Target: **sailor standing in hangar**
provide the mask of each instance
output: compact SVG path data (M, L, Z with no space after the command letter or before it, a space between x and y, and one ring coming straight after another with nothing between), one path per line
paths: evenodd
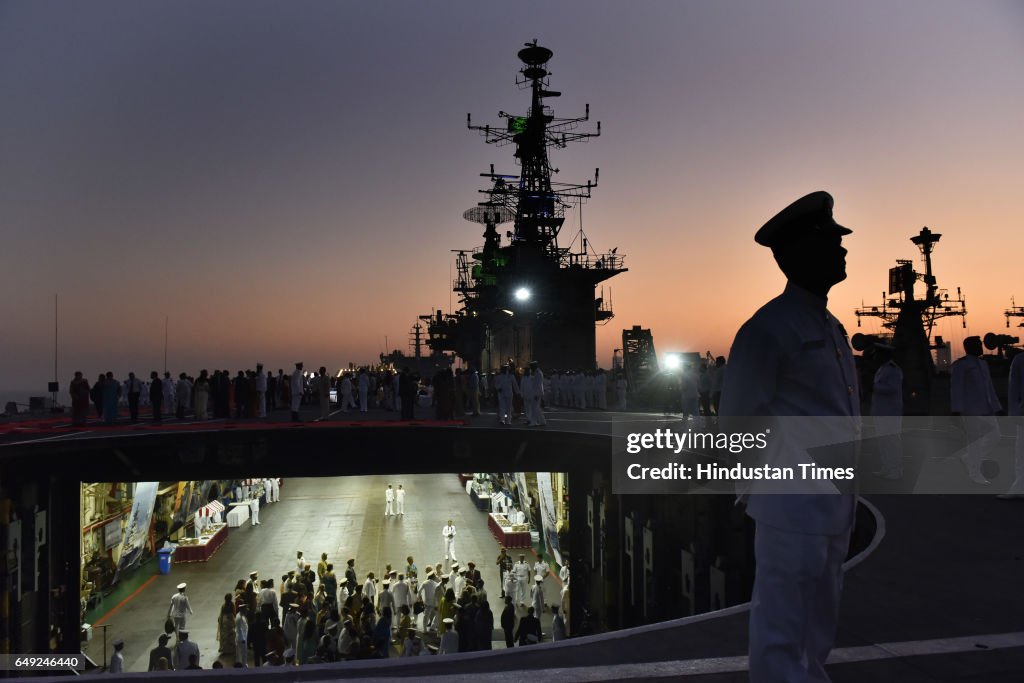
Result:
M454 540L456 533L456 529L451 519L449 519L446 525L442 530L442 534L444 542L445 552L445 560L449 560L449 555L452 561L457 561L454 548Z
M395 494L391 484L388 484L385 493L385 504L386 502L385 515L386 517L390 517L393 513L393 505Z
M185 594L187 584L183 582L177 585L178 592L172 596L168 613L168 617L172 619L175 626L176 630L180 631L186 628L186 611L191 615L193 611L190 605L188 598Z
M498 419L501 424L511 424L512 402L514 393L519 393L519 389L516 380L508 365L502 367L500 374L496 376L494 383L498 399Z
M738 331L730 353L721 402L724 429L738 432L758 429L769 418L825 416L843 417L844 434L825 434L840 439L855 439L859 406L856 369L843 327L827 309L827 295L832 286L846 279L845 250L841 245L842 237L852 232L832 219L833 198L826 192L814 192L794 202L759 229L754 241L772 249L774 258L788 280L784 292L757 311ZM765 494L747 496L747 514L756 521L755 549L756 571L749 626L750 681L829 681L823 666L834 643L842 584L842 563L847 554L854 517L855 496L838 492L834 485L816 486L819 482L801 482L817 494ZM813 459L793 439L804 435L774 432L763 457L807 462ZM819 428L819 421L805 421L807 429Z

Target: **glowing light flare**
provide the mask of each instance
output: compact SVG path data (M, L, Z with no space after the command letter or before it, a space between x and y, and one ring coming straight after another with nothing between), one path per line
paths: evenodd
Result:
M517 301L524 302L530 299L531 295L530 290L524 287L520 287L514 292L514 296Z

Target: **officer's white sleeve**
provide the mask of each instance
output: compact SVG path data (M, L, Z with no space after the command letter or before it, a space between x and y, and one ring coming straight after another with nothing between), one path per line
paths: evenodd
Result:
M737 333L728 357L729 371L725 375L720 402L720 414L726 418L761 417L770 415L771 402L776 392L778 373L783 357L783 353L778 336L767 324L755 318L744 324ZM723 423L726 431L730 431L729 423L742 427L742 421L727 420ZM752 431L744 427L741 431Z

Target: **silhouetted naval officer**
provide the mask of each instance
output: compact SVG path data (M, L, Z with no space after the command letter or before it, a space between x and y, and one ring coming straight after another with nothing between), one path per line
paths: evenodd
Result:
M833 197L819 190L794 202L766 223L755 235L756 243L769 247L788 281L783 293L763 306L739 329L731 350L721 398L721 413L727 430L758 424L758 418L825 416L846 417L852 433L859 411L855 366L844 329L827 308L828 290L846 277L842 237L851 231L832 220ZM819 494L756 494L746 496L747 512L756 522L755 548L756 574L751 605L749 658L751 682L829 681L823 666L834 642L842 584L842 563L846 556L854 517L855 496L840 493L831 482L791 483ZM785 433L771 435L764 457L769 461L808 462L814 460Z

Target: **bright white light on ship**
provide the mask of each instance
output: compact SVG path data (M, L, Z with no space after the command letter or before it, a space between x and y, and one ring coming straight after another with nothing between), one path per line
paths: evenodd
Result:
M521 287L515 291L514 296L517 301L525 301L529 299L531 295L531 291L524 287Z
M675 370L680 368L682 364L682 358L677 354L668 354L665 358L665 365L668 370Z

